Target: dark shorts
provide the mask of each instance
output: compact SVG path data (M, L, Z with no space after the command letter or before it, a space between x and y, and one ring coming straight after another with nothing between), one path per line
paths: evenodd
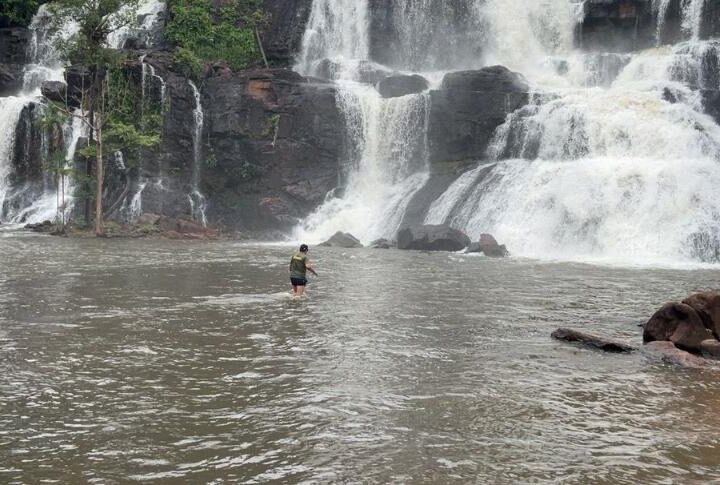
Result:
M304 278L292 278L291 276L290 280L292 285L295 286L306 286L307 284L307 280Z

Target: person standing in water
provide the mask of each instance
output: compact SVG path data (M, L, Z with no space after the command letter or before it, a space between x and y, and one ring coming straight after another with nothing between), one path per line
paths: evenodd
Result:
M318 275L314 268L309 264L309 260L307 256L308 251L308 247L306 244L302 244L299 249L299 250L291 259L289 267L290 275L290 279L293 289L293 296L299 297L304 295L305 287L307 284L306 272L309 271L316 276Z

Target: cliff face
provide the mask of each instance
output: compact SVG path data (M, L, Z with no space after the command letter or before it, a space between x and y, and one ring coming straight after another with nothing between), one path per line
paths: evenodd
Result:
M26 60L26 55L29 38L29 33L27 29L19 28L0 28L0 96L6 96L15 93L22 87L23 77L23 67Z

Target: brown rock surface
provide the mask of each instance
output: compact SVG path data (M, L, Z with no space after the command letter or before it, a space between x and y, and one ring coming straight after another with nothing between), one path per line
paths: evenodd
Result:
M645 326L643 337L644 344L656 341L670 341L680 348L693 351L700 351L700 343L713 335L706 329L699 315L691 306L676 302L672 302L665 305L652 316Z

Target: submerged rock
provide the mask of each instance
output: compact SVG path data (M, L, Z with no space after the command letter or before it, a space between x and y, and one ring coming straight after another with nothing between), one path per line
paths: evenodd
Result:
M328 247L351 248L362 248L363 246L359 240L349 233L345 233L338 231L331 238L324 242L318 245L321 246Z
M688 368L700 368L705 367L709 364L707 360L680 349L675 346L672 342L666 341L656 341L648 343L645 348L652 352L662 354L662 360L670 364Z
M566 328L559 328L550 335L556 339L571 342L576 342L581 343L587 346L602 350L608 352L631 352L637 350L635 347L620 341L592 334Z
M466 234L447 225L420 225L418 226L411 226L400 230L397 235L398 249L409 250L442 251L459 251L469 246L471 241Z
M391 98L404 96L412 94L418 94L428 89L429 85L428 81L423 77L414 73L413 75L395 75L384 78L378 83L377 88L383 98Z

